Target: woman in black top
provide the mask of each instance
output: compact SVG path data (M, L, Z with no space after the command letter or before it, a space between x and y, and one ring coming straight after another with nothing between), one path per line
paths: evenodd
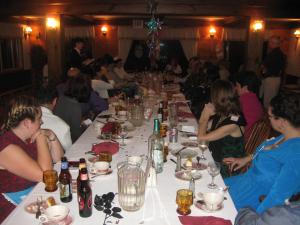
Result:
M211 103L206 104L201 114L199 121L198 138L201 140L205 140L209 141L209 148L215 161L220 162L226 157L240 157L245 155L243 134L246 123L241 111L238 98L235 93L234 87L229 81L218 80L213 83L211 90ZM229 176L229 171L226 165L222 163L221 169L221 173L223 177Z

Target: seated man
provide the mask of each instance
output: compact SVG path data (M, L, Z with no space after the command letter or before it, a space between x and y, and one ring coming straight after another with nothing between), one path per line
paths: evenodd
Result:
M58 96L58 94L55 88L51 90L52 89L48 88L46 89L42 89L38 91L37 96L38 101L41 107L42 115L42 120L43 122L41 126L42 129L49 129L53 131L55 133L63 148L65 152L66 151L71 147L72 143L70 129L69 125L59 117L53 114L53 110L56 104Z

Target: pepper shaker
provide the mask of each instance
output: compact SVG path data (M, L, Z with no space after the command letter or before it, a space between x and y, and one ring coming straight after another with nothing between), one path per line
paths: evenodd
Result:
M175 172L181 171L181 158L180 154L177 154L177 164Z

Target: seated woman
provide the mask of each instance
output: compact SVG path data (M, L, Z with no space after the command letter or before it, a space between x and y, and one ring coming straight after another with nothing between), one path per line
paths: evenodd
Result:
M236 176L225 179L225 183L230 186L229 191L237 209L244 207L252 207L257 213L261 213L272 207L283 204L288 197L300 190L300 101L300 96L295 94L284 94L274 97L271 101L268 113L271 124L274 129L282 134L275 138L266 141L256 148L256 152L252 155L242 158L228 158L224 159L225 163L229 164L231 169L235 170L240 168L252 161L252 165L246 173L241 175ZM262 202L259 201L259 197L263 195L266 196Z
M41 120L41 109L35 100L29 97L21 96L16 98L9 108L8 117L5 126L5 131L0 137L0 188L1 192L0 199L0 224L16 206L8 200L8 196L12 197L13 192L17 192L24 191L24 194L28 193L35 184L37 182L42 181L43 171L52 169L52 161L59 161L63 154L63 150L58 140L53 132L49 130L40 130Z
M211 90L211 103L206 104L202 112L199 120L198 139L209 141L209 148L215 161L220 162L226 157L241 157L245 155L243 133L244 131L245 121L242 115L238 99L235 93L233 86L229 81L218 80L213 83ZM229 175L229 171L226 164L222 164L221 171L222 176L225 177Z

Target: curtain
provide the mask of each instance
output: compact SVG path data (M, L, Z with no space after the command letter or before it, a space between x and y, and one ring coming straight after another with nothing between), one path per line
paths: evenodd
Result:
M70 27L65 27L65 37L66 39L70 39L78 37L85 38L95 38L95 33L94 26L74 26Z
M119 39L119 50L118 57L119 57L124 61L122 62L126 62L130 49L132 42L132 40L130 39Z
M226 28L225 27L222 36L223 34L223 41L246 41L247 37L247 30L245 29Z
M22 38L23 36L23 30L22 26L18 24L0 23L1 30L0 35L0 37L5 38Z
M181 44L185 55L188 60L192 57L195 56L197 56L198 42L195 38L194 40L180 40L180 42Z
M172 28L164 27L160 33L160 40L179 40L181 44L185 54L188 59L192 57L197 55L197 48L199 35L198 28ZM140 29L136 29L129 26L118 26L119 49L119 55L125 62L128 55L133 40L146 40L148 37L148 30L144 28Z

